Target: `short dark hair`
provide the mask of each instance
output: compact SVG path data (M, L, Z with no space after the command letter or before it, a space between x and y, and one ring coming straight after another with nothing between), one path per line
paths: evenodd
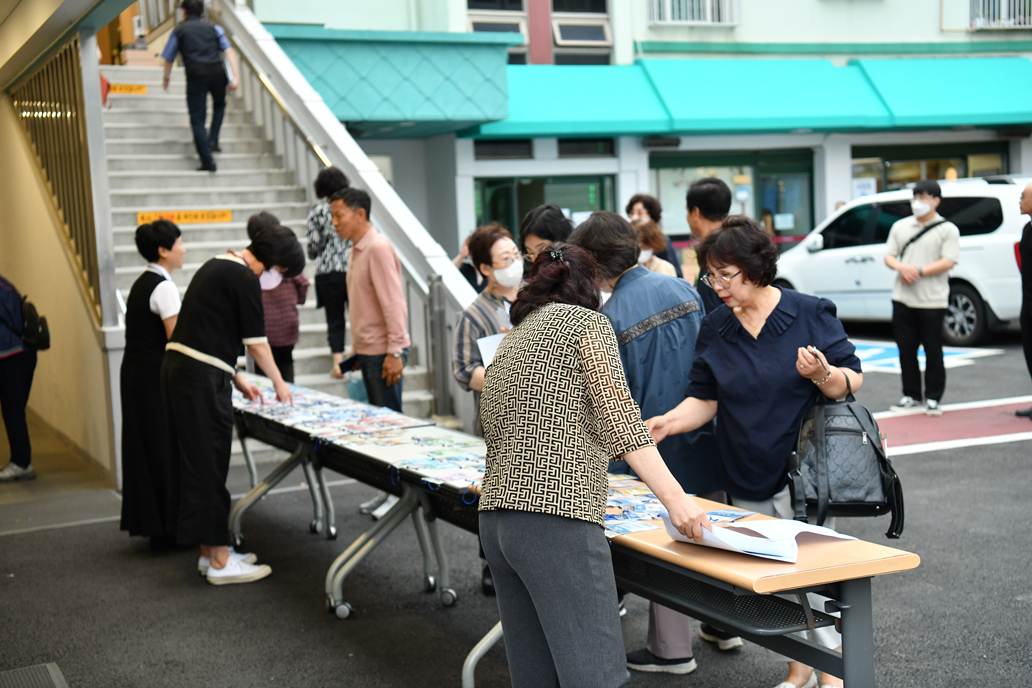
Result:
M273 225L260 230L247 248L256 259L268 269L278 266L286 269L286 276L294 276L300 273L304 267L304 254L297 237L291 229L277 225ZM300 257L300 265L297 264Z
M177 225L169 220L159 219L151 223L138 226L135 233L135 243L140 254L149 262L156 262L160 260L159 248L162 247L168 250L172 250L177 238L181 237L181 232Z
M341 201L354 211L358 209L365 209L366 216L366 220L369 220L371 205L371 199L368 193L364 190L349 186L333 192L330 197L330 202Z
M485 264L493 267L491 252L495 243L502 239L512 239L511 233L504 227L498 223L490 223L487 225L480 227L470 235L468 247L470 257L476 270L480 273L480 265Z
M521 251L526 252L526 237L532 234L551 243L565 242L573 232L572 224L559 207L551 202L534 208L525 215L520 225L519 237L520 235L519 246Z
M628 269L636 265L640 250L640 241L638 233L624 218L611 211L595 211L589 218L579 225L570 238L570 242L592 254L596 262L598 272L607 279L616 278Z
M590 253L579 247L560 242L551 244L543 250L533 264L528 278L510 309L510 321L515 327L535 309L550 303L572 304L597 311L601 303L596 264Z
M686 194L686 206L688 211L698 208L702 216L711 221L722 221L730 212L732 197L730 189L724 181L715 177L705 177L692 182Z
M926 179L918 182L914 185L913 192L915 196L921 193L924 193L936 198L940 198L942 197L940 185L934 180Z
M662 207L658 199L650 195L640 193L632 196L625 209L626 213L629 217L636 203L641 203L654 223L661 223Z
M733 215L727 217L719 228L710 233L697 248L697 254L700 267L707 269L710 265L719 266L735 265L739 268L746 279L759 286L767 286L773 283L777 273L778 250L771 236L758 225L754 220L743 215Z
M204 5L203 0L182 0L181 5L180 6L187 16L202 16L204 9Z
M329 198L337 191L350 186L349 178L337 167L331 166L322 168L318 173L313 185L315 193L318 198Z
M274 215L266 211L262 211L253 215L248 219L247 226L247 235L250 240L254 240L260 230L266 227L280 225L279 219Z
M664 251L667 245L666 238L658 224L650 219L644 219L640 218L635 220L631 223L633 228L637 231L641 244L657 253Z

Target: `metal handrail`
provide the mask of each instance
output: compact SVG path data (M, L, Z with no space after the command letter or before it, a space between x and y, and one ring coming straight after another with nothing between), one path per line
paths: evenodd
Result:
M685 26L729 26L738 24L740 14L737 0L649 0L649 20L651 24L658 25Z
M1032 0L972 0L970 23L972 30L1019 30L1032 28Z

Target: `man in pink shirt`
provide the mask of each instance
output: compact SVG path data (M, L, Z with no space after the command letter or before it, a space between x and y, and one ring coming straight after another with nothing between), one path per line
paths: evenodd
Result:
M347 277L353 353L358 354L358 360L370 403L400 411L402 407L402 386L403 366L407 362L410 340L406 327L408 312L403 289L401 266L393 245L369 223L371 200L364 190L348 187L335 192L330 198L333 223L338 236L353 243Z

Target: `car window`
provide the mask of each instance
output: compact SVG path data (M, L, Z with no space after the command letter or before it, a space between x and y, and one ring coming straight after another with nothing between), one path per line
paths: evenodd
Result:
M900 219L913 215L909 201L886 203L880 205L880 211L876 222L874 243L886 243L891 228L894 223Z
M988 197L952 197L943 199L938 210L941 215L951 221L958 227L961 236L981 235L993 232L1003 224L1003 214L1000 199Z
M872 210L872 205L863 205L849 210L826 227L822 232L825 250L859 246L867 243L865 233Z

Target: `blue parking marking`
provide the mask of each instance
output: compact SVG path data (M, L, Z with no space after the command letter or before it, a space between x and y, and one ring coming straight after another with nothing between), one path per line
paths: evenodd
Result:
M856 348L856 353L862 364L863 372L900 373L898 346L893 342L885 341L851 340ZM944 347L944 364L947 369L973 365L976 359L991 356L1003 354L1003 350L997 349L950 347ZM925 356L923 347L918 350L919 367L923 370L925 366Z

